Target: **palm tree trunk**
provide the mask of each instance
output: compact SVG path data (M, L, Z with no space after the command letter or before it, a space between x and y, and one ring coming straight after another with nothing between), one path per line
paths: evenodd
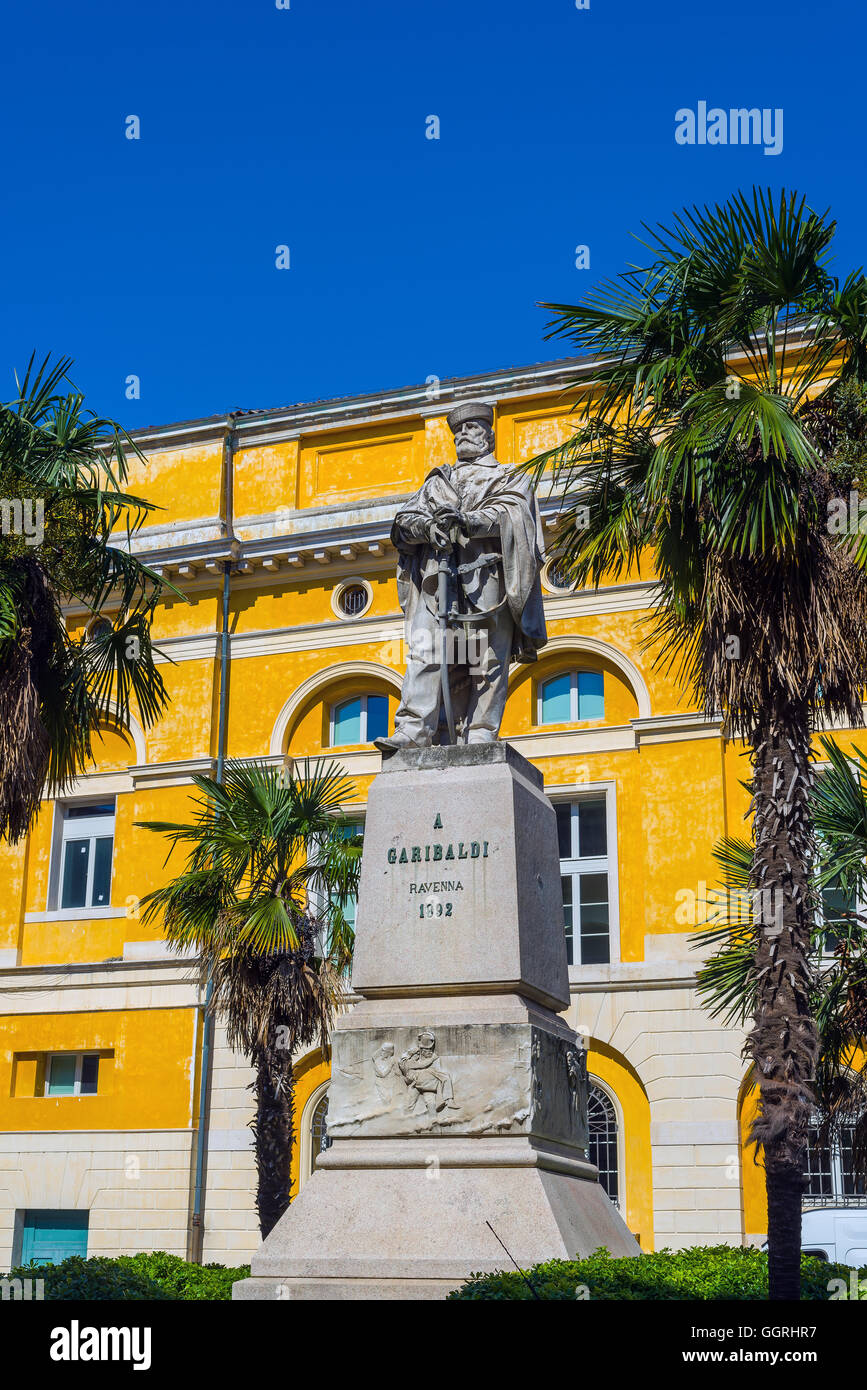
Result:
M294 1078L288 1050L267 1044L259 1047L252 1058L256 1073L253 1085L257 1112L251 1126L254 1132L257 1175L256 1205L262 1238L266 1238L287 1209L291 1199L291 1161L294 1133Z
M804 1184L808 1124L812 1106L811 1086L818 1053L818 1032L810 1011L808 955L814 908L809 884L814 847L808 796L811 780L808 708L781 702L770 707L752 739L754 836L755 848L753 867L754 908L760 928L756 959L756 1010L747 1048L755 1067L761 1105L750 1137L764 1149L768 1203L769 1297L773 1300L800 1298L801 1197Z
M789 1162L785 1153L778 1153L781 1146L772 1141L765 1146L766 1187L768 1204L768 1251L769 1297L773 1300L799 1300L800 1294L801 1201L804 1183L802 1158L800 1164Z

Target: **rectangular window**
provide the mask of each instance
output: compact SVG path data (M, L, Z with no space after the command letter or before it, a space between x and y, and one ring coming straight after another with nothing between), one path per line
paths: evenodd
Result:
M364 695L344 702L332 708L332 746L338 746L369 743L388 734L388 696Z
M112 861L115 823L115 801L111 800L99 803L71 804L59 808L61 814L59 891L57 901L60 909L95 908L110 906Z
M37 1265L56 1264L73 1255L87 1257L89 1214L86 1210L24 1210L21 1231L21 1243L20 1264L28 1264L33 1260Z
M97 1095L98 1091L99 1064L100 1058L98 1053L65 1053L49 1055L45 1060L44 1097Z
M574 723L585 721L600 720L604 718L604 676L602 672L584 670L567 672L543 682L539 688L537 719L540 725Z
M354 931L357 905L357 899L354 895L343 899L341 905L342 911L348 923ZM363 839L364 827L364 821L358 821L345 824L340 833L344 839L353 839L360 835Z
M867 1202L864 1183L855 1177L853 1162L854 1126L842 1125L838 1135L825 1147L819 1145L819 1128L811 1125L808 1131L805 1201L814 1204L831 1205L840 1204L864 1206Z
M604 680L602 672L581 671L577 673L577 701L578 709L577 720L592 720L604 718Z
M838 943L839 938L849 936L853 920L846 915L858 912L856 894L844 892L835 880L822 890L822 902L825 927L825 951L830 954Z
M569 964L607 964L611 960L607 805L606 796L588 796L575 801L555 803L568 960Z

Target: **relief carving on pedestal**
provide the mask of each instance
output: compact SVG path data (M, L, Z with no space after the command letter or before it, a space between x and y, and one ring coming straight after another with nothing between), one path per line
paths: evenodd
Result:
M407 1104L407 1112L412 1115L428 1115L433 1117L448 1109L455 1110L460 1109L454 1102L454 1087L451 1075L441 1065L436 1049L436 1036L431 1030L425 1029L419 1032L416 1046L405 1051L398 1060L398 1068L410 1092Z
M433 1029L366 1030L335 1035L329 1110L329 1131L334 1137L408 1135L445 1131L466 1134L501 1134L526 1132L529 1115L529 1031L459 1025Z
M539 1029L534 1029L532 1046L533 1096L532 1133L587 1148L587 1114L588 1084L586 1052L575 1043Z
M497 1024L483 1027L445 1024L437 1027L406 1027L338 1032L335 1036L329 1108L329 1132L334 1138L407 1136L442 1133L487 1136L533 1134L565 1145L586 1146L587 1073L585 1055L571 1035L524 1024Z

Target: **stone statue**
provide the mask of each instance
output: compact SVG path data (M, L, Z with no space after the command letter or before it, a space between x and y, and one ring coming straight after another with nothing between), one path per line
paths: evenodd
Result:
M504 711L510 661L532 662L547 639L540 580L544 546L538 503L527 478L503 467L494 456L493 407L479 401L457 405L446 417L455 439L456 464L433 468L420 489L394 518L391 539L399 554L398 593L405 617L407 664L393 735L374 741L386 756L401 748L429 746L432 742L490 743L497 739ZM441 705L449 732L439 730Z

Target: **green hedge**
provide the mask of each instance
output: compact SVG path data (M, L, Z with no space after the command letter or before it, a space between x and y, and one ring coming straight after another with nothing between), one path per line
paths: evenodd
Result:
M9 1278L36 1278L44 1280L44 1299L64 1301L75 1300L230 1300L232 1283L249 1275L249 1266L230 1268L217 1264L196 1265L164 1252L152 1252L114 1258L72 1256L55 1265L20 1267L11 1271Z
M459 1289L447 1295L452 1300L569 1300L584 1297L594 1300L762 1300L768 1297L767 1255L752 1247L695 1247L675 1252L666 1249L636 1257L613 1257L603 1248L587 1259L571 1261L553 1260L525 1271L526 1280L516 1270L474 1275ZM849 1268L802 1255L802 1299L829 1300L828 1282L835 1278L843 1279L849 1291ZM861 1279L867 1277L867 1267L858 1272ZM580 1285L586 1286L588 1294L577 1292Z

